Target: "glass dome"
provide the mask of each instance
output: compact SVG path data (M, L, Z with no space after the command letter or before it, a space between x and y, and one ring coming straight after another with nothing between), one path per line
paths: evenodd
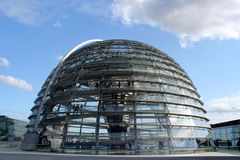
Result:
M210 144L210 127L203 104L197 91L191 80L182 68L170 57L161 51L149 45L140 42L127 40L97 40L82 47L76 49L65 57L53 71L46 80L38 94L35 104L31 110L32 114L29 117L28 132L25 136L24 145L28 145L27 138L30 133L37 132L39 140L35 142L39 145L51 147L52 150L58 150L65 151L72 150L84 153L88 152L103 153L107 152L136 153L154 152L155 153L172 153L176 151L192 151L200 149L208 148Z

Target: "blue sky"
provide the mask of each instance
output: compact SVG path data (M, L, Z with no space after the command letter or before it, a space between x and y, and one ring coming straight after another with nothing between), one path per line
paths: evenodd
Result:
M68 0L43 0L39 1L35 0L0 0L0 114L3 114L20 119L26 119L30 113L31 108L39 90L44 81L51 71L57 64L60 58L66 54L69 50L78 44L90 39L129 39L144 42L152 45L165 52L176 60L188 74L197 88L205 104L205 108L209 111L208 115L213 123L240 118L240 76L239 72L240 64L240 43L239 39L240 35L240 2L233 0L222 0L217 3L213 0L199 0L195 1L187 0L173 0L169 1L157 0L120 0L116 1L108 0L103 1L99 0Z

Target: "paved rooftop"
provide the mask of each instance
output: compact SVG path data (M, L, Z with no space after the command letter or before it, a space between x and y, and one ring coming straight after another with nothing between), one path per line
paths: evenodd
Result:
M49 152L29 152L17 150L8 150L4 149L4 150L0 149L0 160L53 160L82 160L96 160L100 159L109 160L181 160L179 159L188 160L227 160L240 160L240 152L227 153L219 152L206 152L190 154L168 155L94 155L72 154L53 153Z

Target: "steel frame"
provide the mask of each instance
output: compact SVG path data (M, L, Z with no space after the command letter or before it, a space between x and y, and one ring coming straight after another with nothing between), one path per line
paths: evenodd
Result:
M208 119L205 115L206 111L193 83L183 69L170 57L161 51L149 45L140 42L127 40L108 40L104 41L96 41L83 47L74 50L64 58L52 72L46 80L38 94L38 96L32 109L32 113L29 117L30 121L28 128L29 131L36 131L42 136L47 137L49 141L53 142L54 137L59 140L59 147L51 148L60 150L63 152L69 149L73 149L79 151L110 152L120 151L127 152L157 151L170 153L181 150L195 150L209 147L210 133L211 128L208 123Z

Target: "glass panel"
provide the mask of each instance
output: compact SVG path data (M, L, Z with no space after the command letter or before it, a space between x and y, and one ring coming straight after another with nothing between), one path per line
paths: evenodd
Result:
M188 138L195 137L195 133L193 128L172 128L171 130L173 137L178 137L179 138L184 137Z
M197 149L198 145L195 139L183 139L181 140L172 140L173 145L174 149L191 149L189 150Z
M203 138L207 137L209 133L208 129L195 129L195 133L196 137Z

